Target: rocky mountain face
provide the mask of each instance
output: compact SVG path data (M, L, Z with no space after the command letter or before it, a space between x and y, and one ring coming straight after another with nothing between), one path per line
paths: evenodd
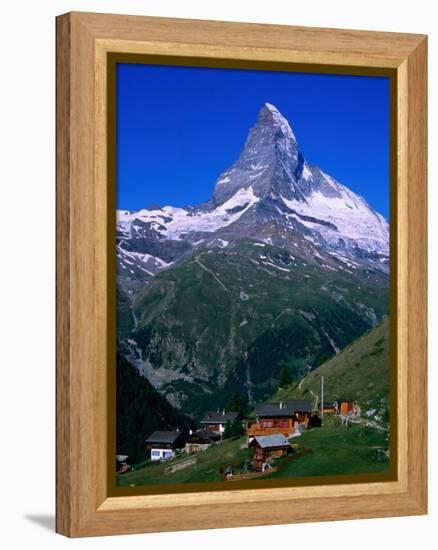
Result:
M265 104L260 111L256 125L251 129L239 159L218 177L212 197L206 204L186 208L152 207L135 212L117 211L118 349L175 405L194 415L214 406L223 406L232 393L240 392L247 401L262 398L272 392L279 370L287 364L297 377L309 371L376 324L388 313L389 228L385 219L371 208L365 200L304 159L289 123L273 105Z

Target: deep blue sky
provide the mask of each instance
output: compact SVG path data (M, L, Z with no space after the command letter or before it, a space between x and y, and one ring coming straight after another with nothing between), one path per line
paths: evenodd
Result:
M181 206L200 203L210 198L218 175L237 159L244 145L249 128L256 123L259 110L265 101L274 104L289 121L305 158L365 198L375 209L388 218L389 202L389 79L382 77L343 76L259 71L158 66L134 64L117 64L117 208L134 210L146 207L151 204Z

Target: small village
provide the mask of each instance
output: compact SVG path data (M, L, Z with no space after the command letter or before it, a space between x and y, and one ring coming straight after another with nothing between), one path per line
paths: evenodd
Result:
M150 434L145 441L145 461L140 467L144 469L151 468L158 464L165 464L164 474L168 475L183 470L192 468L198 461L199 455L210 449L235 441L239 444L237 448L238 462L228 459L218 465L217 478L223 481L236 481L266 477L278 472L291 461L312 452L312 449L300 443L300 437L311 430L323 430L326 422L345 428L358 423L368 422L361 418L361 411L357 402L347 398L339 398L328 402L320 400L319 407L307 399L290 399L276 403L268 402L257 403L252 413L246 416L236 411L219 410L208 412L200 422L199 429L186 431L174 430L158 430ZM129 457L125 455L116 455L116 470L120 478L135 469L129 464Z

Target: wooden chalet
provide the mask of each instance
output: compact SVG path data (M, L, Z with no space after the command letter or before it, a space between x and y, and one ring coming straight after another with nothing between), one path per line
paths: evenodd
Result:
M184 449L185 445L186 433L177 430L175 431L155 431L145 441L146 448L152 461L169 460L175 456L175 452Z
M335 411L339 414L346 414L352 411L354 407L355 403L353 400L344 398L339 398L335 400L334 405Z
M280 434L271 434L273 435L255 436L249 445L253 450L253 464L255 469L261 471L265 470L266 464L270 464L272 460L293 450L289 442L284 435Z
M229 411L229 412L217 410L216 412L208 412L200 423L205 431L208 432L223 434L227 423L232 423L241 418L240 412Z
M185 446L185 452L190 454L205 450L214 444L218 442L221 438L220 434L203 430L199 430L194 432L190 431L190 432L186 439Z
M299 400L291 399L285 402L275 403L264 403L256 404L255 409L256 420L247 426L247 433L250 442L256 436L275 434L282 434L285 436L289 436L296 432L297 426L302 423L307 424L312 410L312 406L310 400Z
M329 414L334 413L336 412L335 403L331 401L324 401L323 404L323 410L324 414L328 413Z

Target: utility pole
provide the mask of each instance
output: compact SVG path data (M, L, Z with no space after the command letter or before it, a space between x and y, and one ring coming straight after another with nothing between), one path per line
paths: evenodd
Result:
M323 422L324 412L324 376L321 376L321 423Z

